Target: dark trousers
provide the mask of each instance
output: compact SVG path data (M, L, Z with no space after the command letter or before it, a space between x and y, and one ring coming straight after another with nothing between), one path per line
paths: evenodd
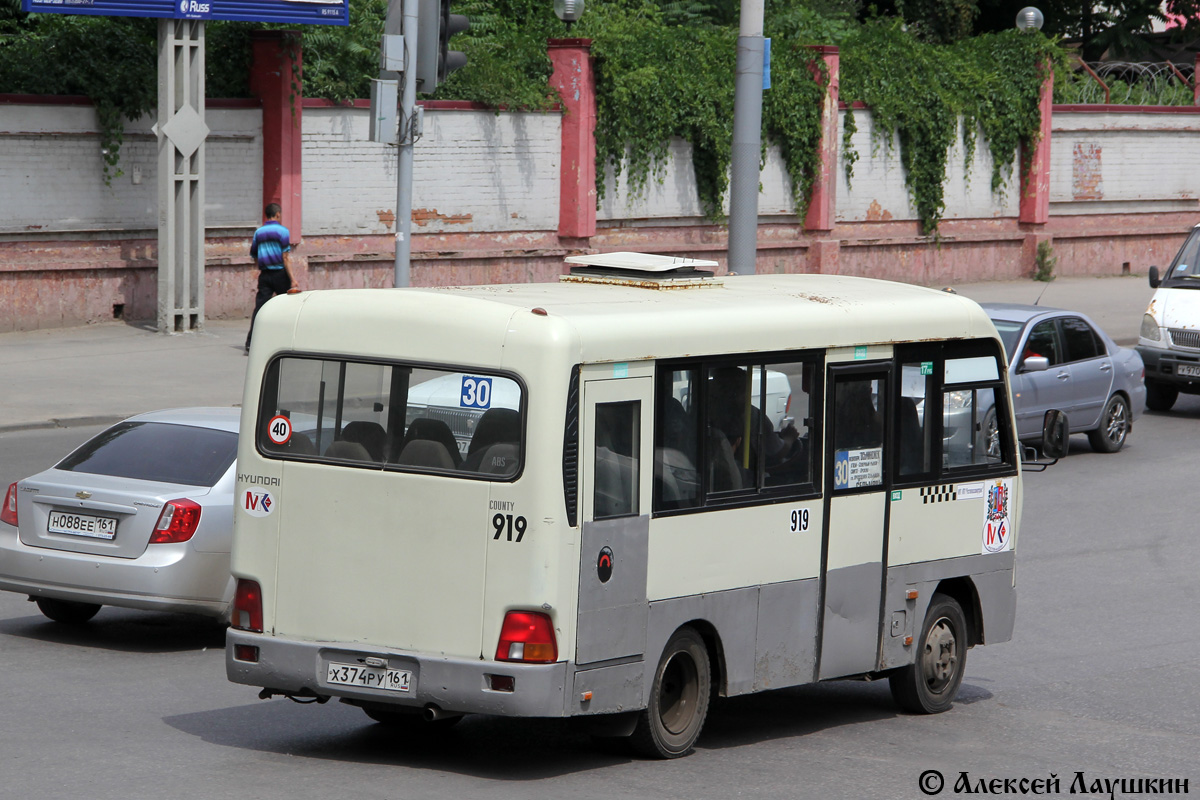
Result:
M274 296L287 293L292 284L285 268L271 270L265 269L260 271L254 311L252 315L250 329L247 334L246 347L249 348L252 336L254 320L262 306Z

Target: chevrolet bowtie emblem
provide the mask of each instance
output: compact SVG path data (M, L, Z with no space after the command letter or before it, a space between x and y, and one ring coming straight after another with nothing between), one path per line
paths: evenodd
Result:
M93 493L86 491L78 491L75 496L80 499L84 499L85 500L91 497Z

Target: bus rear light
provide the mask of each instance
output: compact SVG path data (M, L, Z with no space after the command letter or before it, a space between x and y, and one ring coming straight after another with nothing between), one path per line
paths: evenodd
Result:
M548 616L542 613L525 611L508 611L505 617L495 657L496 661L515 661L533 663L549 663L557 660L557 647L552 622Z
M201 515L202 507L190 499L176 499L168 502L164 505L149 541L151 544L160 543L179 543L189 541L197 530Z
M17 504L17 483L13 482L8 488L4 499L3 506L0 506L0 521L15 527L18 525Z
M244 579L238 579L231 622L232 627L236 629L259 633L263 632L263 611L261 590L259 584L255 581Z

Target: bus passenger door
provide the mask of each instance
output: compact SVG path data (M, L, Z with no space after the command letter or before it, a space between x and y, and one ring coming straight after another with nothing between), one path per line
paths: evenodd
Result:
M886 514L886 483L884 475L889 364L853 362L830 366L827 391L825 496L826 506L822 570L822 617L818 679L870 672L877 667L881 611Z
M642 656L645 645L647 618L647 563L653 439L651 427L653 380L650 376L613 378L614 366L605 364L603 372L607 379L588 379L598 368L583 368L579 478L582 526L579 583L576 664L585 665L607 660Z

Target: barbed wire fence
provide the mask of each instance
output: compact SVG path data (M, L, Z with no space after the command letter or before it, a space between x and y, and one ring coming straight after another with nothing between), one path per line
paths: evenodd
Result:
M1195 104L1194 82L1195 78L1195 64L1178 64L1171 62L1137 62L1115 61L1085 63L1081 61L1065 82L1059 81L1055 88L1055 102L1071 104L1158 105L1177 106L1190 106Z

